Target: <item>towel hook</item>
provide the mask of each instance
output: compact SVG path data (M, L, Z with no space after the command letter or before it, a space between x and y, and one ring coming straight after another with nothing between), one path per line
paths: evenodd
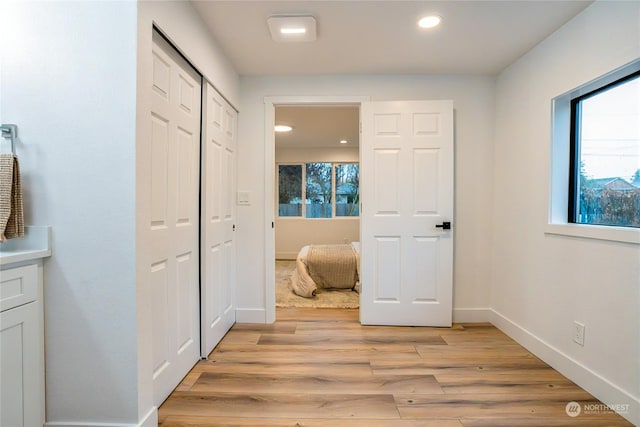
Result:
M10 140L12 154L14 155L16 154L15 149L15 140L17 137L17 125L11 124L1 124L0 128L3 138Z

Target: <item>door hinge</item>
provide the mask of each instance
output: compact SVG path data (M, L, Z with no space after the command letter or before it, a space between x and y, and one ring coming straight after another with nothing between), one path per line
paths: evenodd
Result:
M272 220L271 225L272 229L276 228L275 227L275 225L273 221Z
M235 232L236 228L236 226L237 225L233 224L232 229L233 232Z

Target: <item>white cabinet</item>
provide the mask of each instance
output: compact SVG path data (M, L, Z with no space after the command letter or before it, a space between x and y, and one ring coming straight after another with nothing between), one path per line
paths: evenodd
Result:
M0 272L0 426L13 427L42 427L44 420L44 350L43 311L42 298L43 294L42 265L41 259L13 264L2 265Z

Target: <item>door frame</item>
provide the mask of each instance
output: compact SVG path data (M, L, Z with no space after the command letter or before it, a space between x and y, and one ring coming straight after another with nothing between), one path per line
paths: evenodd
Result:
M274 323L276 318L275 283L275 236L275 162L275 134L273 129L275 124L275 106L310 106L333 105L349 105L361 107L361 103L370 101L371 96L325 96L303 95L301 96L268 96L264 98L265 109L265 153L264 157L265 161L264 191L265 197L265 221L264 226L265 234L265 323Z

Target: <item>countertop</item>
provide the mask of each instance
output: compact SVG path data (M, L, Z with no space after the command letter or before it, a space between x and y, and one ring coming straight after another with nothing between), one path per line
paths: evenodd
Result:
M32 260L51 256L51 242L52 230L51 226L25 226L25 236L21 238L10 239L0 244L0 265L4 265L19 262Z

